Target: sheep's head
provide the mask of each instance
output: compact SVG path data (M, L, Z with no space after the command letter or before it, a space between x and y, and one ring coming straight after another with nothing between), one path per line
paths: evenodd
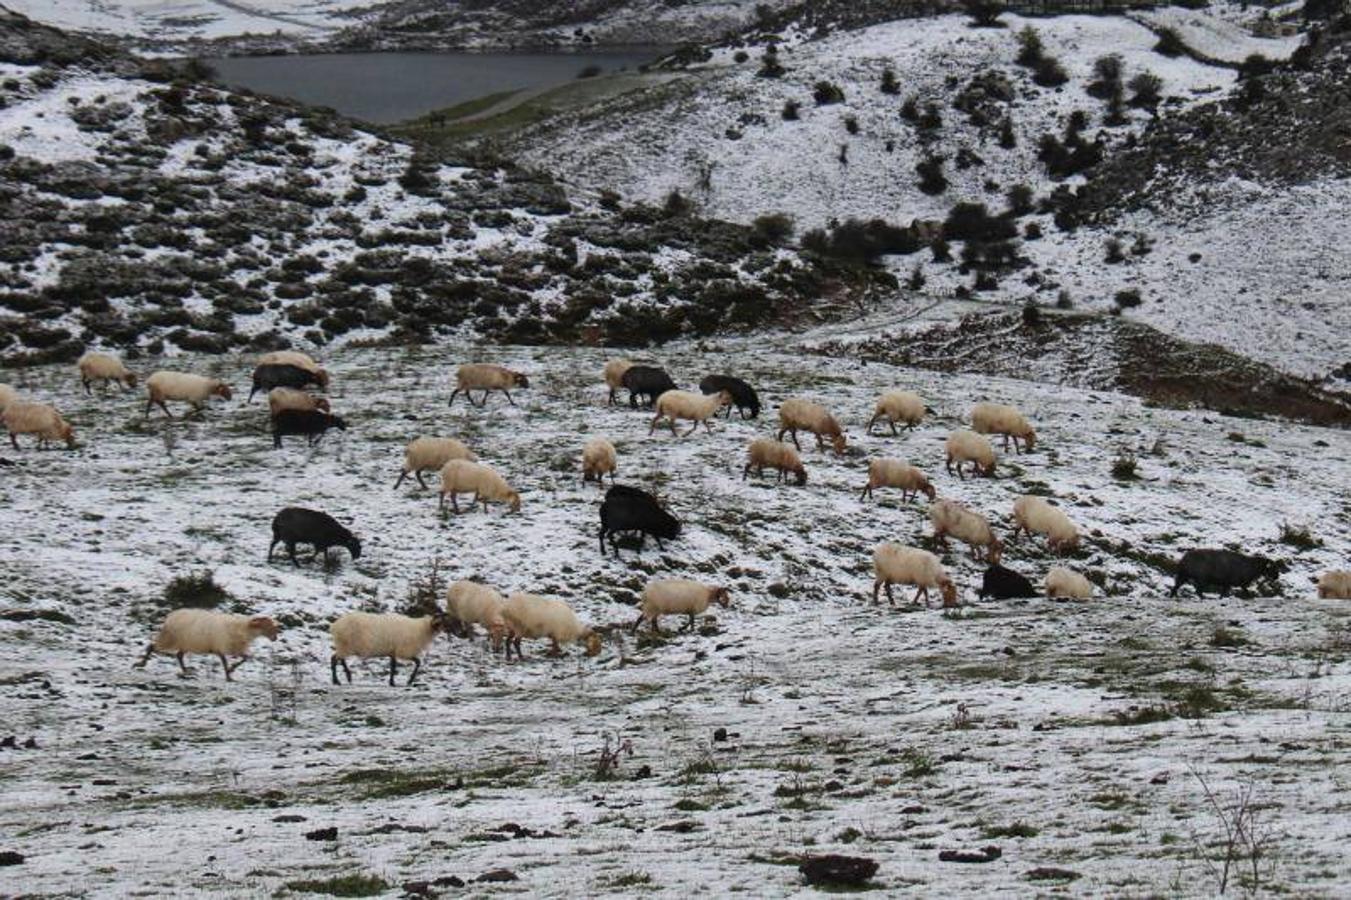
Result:
M315 398L315 406L316 410L326 413L331 413L331 407L329 401L325 398Z
M518 492L514 491L508 491L507 498L511 512L520 512L521 506L521 500Z
M842 432L837 432L832 437L832 444L834 451L837 455L843 455L847 446L846 438Z
M920 490L932 503L936 498L936 490L931 483L925 481L920 486Z
M128 388L133 388L137 386L138 379L134 373L128 372L123 377L124 382Z
M717 393L718 401L718 407L721 408L729 406L735 401L732 395L728 390L722 390Z
M529 381L526 375L522 373L513 372L511 373L513 384L518 387L525 388L529 388Z
M975 464L978 472L983 476L989 478L994 478L996 471L996 463L993 459L987 464L983 465L979 463Z
M710 597L710 601L718 604L725 608L729 608L731 602L729 589L725 587L717 587L712 589Z
M807 484L808 477L804 466L799 463L792 471L796 478L796 484L799 486L803 486Z
M1030 451L1035 447L1036 441L1036 433L1034 429L1029 426L1026 432L1023 436L1025 441L1026 449Z
M329 423L331 427L334 427L342 431L347 431L347 425L345 420L338 416L330 416Z
M66 444L69 449L74 449L76 443L73 428L69 423L62 422L58 432L59 436Z
M991 563L999 563L1002 556L1003 543L998 538L992 535L988 548L988 558Z
M950 580L945 580L940 583L940 591L942 598L944 608L954 608L958 606L957 591L955 584Z
M1289 570L1289 564L1284 560L1275 560L1261 556L1254 557L1260 566L1261 576L1267 578L1275 578Z
M359 559L361 555L361 542L356 536L349 535L343 545L349 552L353 560Z
M602 646L602 635L596 631L592 630L587 632L583 639L585 650L585 655L589 657L597 656L601 652Z
M256 616L249 619L248 628L251 634L268 638L270 640L275 641L279 635L280 629L277 623L271 618L267 616Z
M211 395L220 397L226 400L232 399L233 394L229 385L222 382L217 382L213 384L210 393Z
M314 372L315 379L317 383L322 389L327 390L330 382L330 377L326 370L322 368L318 368Z

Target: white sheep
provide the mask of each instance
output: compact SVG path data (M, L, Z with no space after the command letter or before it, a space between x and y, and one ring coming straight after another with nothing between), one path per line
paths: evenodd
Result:
M64 441L68 448L75 448L75 438L72 426L64 420L56 409L48 404L13 401L6 406L0 420L8 431L13 448L19 449L17 437L21 434L32 434L38 438L37 446L43 450L53 441Z
M405 450L405 458L402 472L394 487L397 489L409 475L413 474L421 487L428 488L422 476L423 471L439 471L451 460L463 460L474 462L478 459L473 452L458 439L422 436L410 441Z
M905 423L908 430L912 430L925 417L926 405L920 396L912 392L899 390L885 392L877 401L874 414L867 427L867 433L871 434L874 423L880 418L887 419L893 435L898 433L896 426L897 421Z
M502 610L508 631L506 656L510 660L513 646L518 659L522 658L521 641L525 638L548 638L552 641L551 655L557 656L562 654L562 643L583 642L587 656L595 656L601 651L601 635L590 627L582 624L570 606L563 601L517 591L509 597Z
M483 625L487 631L493 651L500 652L503 640L507 632L506 622L503 616L504 599L500 593L489 586L466 580L460 580L451 585L447 592L446 611L449 618L460 626L466 638L473 638L473 624Z
M762 476L765 468L777 469L776 483L784 481L789 473L795 475L797 484L801 486L807 484L807 473L796 449L785 443L769 438L755 438L748 447L748 460L743 469L743 481L753 468L758 476Z
M481 501L487 513L489 500L507 503L512 512L519 512L521 505L520 497L497 472L485 465L467 460L449 460L442 468L440 474L441 479L439 509L443 511L446 497L450 495L453 511L459 513L457 494L470 493L475 495L471 507Z
M286 387L275 387L268 392L268 399L270 416L274 418L281 412L286 410L331 412L330 402L325 398L315 396L303 390Z
M411 686L421 668L421 656L437 634L447 631L449 620L440 610L433 610L429 616L415 618L399 614L381 614L350 612L339 617L330 626L333 649L330 664L332 683L338 685L337 667L340 663L350 685L352 678L346 659L353 656L365 659L388 657L390 661L389 686L393 687L398 660L410 660L415 664L406 685Z
M128 370L119 358L112 355L90 351L84 354L78 361L77 365L86 393L92 394L92 383L98 381L106 385L110 381L116 382L125 389L135 388L137 381L136 375Z
M685 631L694 629L696 616L704 613L710 604L716 602L724 608L730 607L730 591L725 587L706 585L690 579L659 579L648 582L641 596L640 614L630 630L635 632L645 619L654 632L661 633L658 620L663 615L688 615L688 621L680 630Z
M945 608L957 606L956 587L936 556L930 552L889 542L879 544L874 553L875 580L872 595L873 602L877 603L879 590L884 588L890 605L895 605L891 584L915 585L917 589L913 602L918 604L923 597L926 608L929 604L929 588L939 588Z
M779 419L781 427L776 438L782 442L785 433L790 433L795 447L801 449L797 436L798 429L807 431L816 435L818 449L824 449L824 439L830 437L834 451L838 454L843 454L847 445L846 439L836 419L822 406L800 398L790 398L782 403L779 409Z
M490 392L498 390L502 391L511 405L515 405L508 389L515 387L529 388L528 376L495 364L466 364L459 367L456 374L457 386L450 398L449 405L453 406L454 400L459 393L464 392L470 405L485 406ZM471 390L480 390L484 392L482 401L476 404L473 399Z
M1091 584L1085 576L1068 568L1059 566L1051 568L1044 580L1048 598L1065 598L1085 600L1091 599L1093 595L1093 589Z
M973 431L984 434L1001 434L1004 439L1003 447L1007 452L1010 438L1012 438L1014 450L1021 452L1019 448L1019 439L1023 440L1026 452L1034 449L1036 438L1035 431L1021 412L1013 406L990 403L978 403L973 409L971 415Z
M1319 579L1317 587L1319 599L1351 599L1351 571L1345 570L1335 570L1324 573Z
M1013 517L1016 524L1009 539L1016 538L1020 532L1028 534L1036 533L1045 535L1053 552L1063 552L1078 546L1080 538L1078 529L1063 511L1037 496L1025 495L1015 500L1013 507Z
M276 622L268 616L249 616L223 613L205 609L177 609L168 615L140 661L134 664L134 668L144 668L154 653L175 653L183 675L188 673L184 658L185 654L215 655L221 660L226 681L233 681L232 672L247 659L250 644L260 636L275 641L280 630ZM231 665L228 657L240 657Z
M617 467L617 454L614 445L604 438L593 437L584 444L582 455L583 482L595 481L598 485L602 485L604 476L609 473L613 485Z
M883 458L870 461L868 482L862 493L860 500L871 497L875 489L881 487L893 487L901 489L903 502L907 502L919 493L924 493L931 502L936 496L936 490L922 471L902 460Z
M21 398L17 390L7 384L0 383L0 413L3 413L6 408L12 403L19 402Z
M327 390L329 386L329 374L319 363L303 352L290 350L266 352L258 359L258 365L290 365L313 373L322 389Z
M609 404L613 406L616 402L616 393L622 386L622 381L624 373L635 364L626 358L614 358L606 362L602 373L609 390Z
M655 404L656 414L650 425L649 434L652 434L663 418L667 419L673 435L679 436L675 425L678 418L692 421L692 427L682 436L688 436L697 430L698 424L703 423L708 433L712 431L709 419L715 416L724 407L729 406L732 402L731 394L725 390L706 395L682 390L667 390L658 397Z
M964 479L962 467L965 462L971 462L975 473L987 477L994 477L996 461L995 453L988 440L980 435L968 430L955 430L949 434L945 444L946 462L946 470L950 475L953 470L953 463L956 462L956 471L960 478Z
M934 530L934 538L946 548L949 534L971 547L972 557L978 560L984 559L991 563L998 563L1002 552L1002 545L986 518L955 501L944 499L931 504L929 514Z
M211 396L217 396L227 400L233 396L229 386L221 380L193 374L161 370L154 373L146 381L148 397L145 413L147 417L154 406L159 405L168 417L173 418L165 401L188 402L196 413L202 413Z

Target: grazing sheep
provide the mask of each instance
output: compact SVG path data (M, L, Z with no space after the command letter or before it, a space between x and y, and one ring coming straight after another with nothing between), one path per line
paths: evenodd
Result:
M487 631L493 652L500 652L503 640L507 632L506 623L502 613L504 599L501 594L489 586L466 580L460 580L451 585L447 592L446 611L451 620L459 625L465 638L473 639L473 624L483 625Z
M1217 549L1193 549L1185 552L1179 562L1174 585L1170 591L1169 597L1175 597L1183 584L1192 583L1200 596L1209 588L1214 588L1223 596L1228 596L1232 588L1245 588L1260 578L1275 578L1287 568L1284 563L1261 556L1251 556L1227 550Z
M1038 596L1030 580L1015 571L998 564L992 564L984 571L979 597L983 600L988 596L998 599L1025 598Z
M562 643L583 642L586 656L595 656L601 651L601 635L579 621L573 610L563 601L520 592L511 595L503 606L502 613L507 625L506 657L509 661L514 646L517 658L522 659L521 640L527 638L549 638L552 644L550 655L559 656L562 652Z
M1067 568L1058 566L1051 569L1048 573L1045 580L1046 593L1049 598L1063 598L1085 600L1091 599L1093 595L1092 585L1084 575Z
M361 558L361 541L336 520L326 513L295 507L288 507L281 510L274 518L272 524L272 539L266 561L271 562L275 545L284 542L293 565L298 566L295 548L297 544L309 544L315 549L311 561L322 555L326 560L329 550L334 547L346 547L354 560Z
M874 423L879 419L886 419L889 424L893 435L898 434L896 422L906 423L907 430L911 430L922 421L926 411L926 405L920 396L910 391L896 390L884 393L877 401L874 414L868 424L867 433L871 434Z
M816 435L818 449L824 449L824 439L828 437L836 454L843 454L846 448L846 439L837 421L823 406L798 398L791 398L783 402L779 409L779 419L781 427L776 438L782 442L785 433L790 433L795 447L801 451L797 436L798 430L805 430Z
M52 441L63 440L69 449L75 448L75 438L72 426L67 423L53 406L47 404L13 401L6 406L0 420L8 431L14 449L19 449L17 437L21 434L31 434L37 436L37 446L44 450Z
M614 445L604 438L596 437L588 440L583 448L582 457L583 482L595 481L599 485L603 485L603 479L606 474L610 474L612 485L617 468L617 455Z
M1026 495L1015 500L1013 507L1013 517L1016 523L1010 538L1016 538L1020 531L1027 534L1037 533L1045 535L1052 551L1062 553L1078 546L1080 539L1079 531L1067 515L1041 497Z
M1022 449L1030 452L1034 448L1036 440L1035 431L1020 411L1011 406L991 403L979 403L973 408L971 416L973 431L983 434L1001 434L1004 440L1003 447L1007 453L1010 437L1016 452L1020 452L1019 439L1022 439L1025 445Z
M0 413L3 413L6 408L11 404L20 401L20 395L11 385L0 383Z
M422 666L421 657L436 635L447 630L450 620L438 609L428 616L415 618L398 614L346 613L334 621L330 627L333 649L330 664L332 684L339 685L337 670L340 663L350 685L352 676L346 660L353 656L365 659L389 657L389 686L394 687L398 660L412 660L414 667L405 686L412 685Z
M1351 599L1351 571L1343 570L1325 572L1319 579L1317 587L1319 599Z
M327 390L329 379L328 373L312 358L303 352L287 350L264 353L257 361L257 365L288 365L307 370L315 374L319 381L321 388Z
M1003 547L986 519L953 500L938 500L930 506L929 515L934 528L934 538L946 547L948 534L971 546L972 558L985 559L992 563L998 563Z
M697 430L698 424L703 423L708 433L712 431L709 419L717 414L720 409L731 404L732 400L730 392L722 391L715 394L705 395L679 390L669 390L660 395L655 404L656 414L650 425L649 434L653 432L663 418L667 419L673 435L679 436L676 427L677 419L686 419L692 421L692 427L682 436L688 436Z
M394 487L398 488L410 473L414 474L420 486L424 489L428 488L422 476L423 471L439 471L451 460L466 460L472 462L477 460L477 456L461 442L452 438L424 437L417 437L407 445L405 451L405 460L402 472Z
M320 442L328 429L335 428L344 432L347 428L345 420L338 416L315 410L306 411L291 409L287 409L272 418L274 448L282 448L284 435L302 435L306 437L308 446L314 446Z
M654 496L639 489L626 486L614 485L608 490L599 510L601 525L599 537L601 553L605 556L605 542L608 535L616 556L619 555L618 538L621 534L635 532L639 535L637 551L641 553L646 535L652 535L663 550L662 539L674 539L679 535L681 523L660 505Z
M608 403L613 406L616 402L616 391L623 386L623 377L626 371L634 365L630 360L622 358L615 358L606 362L602 373L609 390Z
M516 405L508 390L514 387L529 388L528 376L494 364L466 364L459 367L456 374L457 386L451 395L449 405L453 407L453 402L459 393L464 392L470 405L486 406L488 396L492 391L501 390L511 405ZM471 391L483 390L483 399L475 404Z
M965 462L971 462L976 474L993 478L995 474L995 455L993 449L986 438L971 431L957 430L950 433L945 444L946 460L945 467L950 475L953 471L953 463L956 462L956 471L960 478L964 479L962 467Z
M317 397L302 390L286 387L277 387L269 390L268 397L270 416L275 418L281 411L290 410L331 412L330 402L325 398Z
M688 616L688 621L681 631L692 630L695 624L695 617L705 612L712 601L727 609L730 605L730 592L726 587L712 586L688 579L659 579L648 583L642 593L640 615L630 629L635 632L645 619L649 622L653 632L661 633L658 620L662 615L675 614Z
M221 660L226 681L233 681L232 672L247 659L250 644L260 636L275 641L280 630L276 622L267 616L250 616L222 613L209 610L184 608L169 613L141 660L134 664L134 668L144 668L154 653L174 653L183 674L188 674L184 658L185 654L215 655ZM232 656L240 657L232 665L227 658Z
M204 411L210 398L214 396L229 400L233 396L230 387L221 380L193 374L161 370L154 373L146 381L148 397L145 413L147 418L155 405L161 406L167 417L172 418L172 414L166 405L166 401L188 402L193 408L193 412L199 414Z
M490 500L509 504L510 512L519 512L521 507L520 497L497 472L485 465L467 460L455 459L447 462L442 468L440 474L441 483L440 488L439 510L444 511L446 496L450 496L453 512L459 513L457 494L470 493L475 494L471 507L481 502L486 514Z
M752 440L748 448L748 460L743 469L743 481L751 470L755 469L758 477L762 477L765 468L777 469L776 484L786 480L788 473L795 475L797 486L804 486L807 482L807 473L796 449L786 443L763 437Z
M921 470L901 460L884 458L870 461L868 483L862 493L860 500L871 497L875 489L881 487L895 487L901 489L903 502L907 502L919 493L924 493L931 502L936 498L936 491Z
M246 402L251 402L257 392L262 391L266 394L276 387L287 387L299 390L312 385L322 388L326 382L317 372L294 365L284 364L264 364L256 367L252 374L252 386Z
M730 394L733 404L737 407L739 415L744 419L756 419L760 413L761 405L757 394L750 384L742 379L727 375L709 375L700 381L699 388L703 394L714 394L724 390ZM731 407L727 406L727 414L730 419Z
M128 370L120 359L111 355L97 352L87 352L79 359L77 365L86 394L92 394L91 384L96 381L101 382L105 385L110 381L118 383L124 390L134 388L137 382L137 376Z
M879 590L884 588L890 605L895 605L891 587L893 583L917 586L917 592L913 600L917 605L923 597L925 606L929 606L929 588L938 587L945 608L957 606L956 587L936 556L930 552L889 542L877 546L874 555L875 581L872 596L873 603L877 603Z
M642 396L648 398L643 406L652 407L659 396L669 390L673 390L678 387L663 368L646 365L632 365L621 376L621 385L630 392L629 401L632 408L637 408L637 397Z

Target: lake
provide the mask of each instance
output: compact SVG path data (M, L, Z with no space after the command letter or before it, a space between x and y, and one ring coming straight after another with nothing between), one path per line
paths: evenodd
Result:
M584 52L397 52L208 58L224 84L301 101L308 104L331 107L348 116L379 124L400 122L484 96L505 91L555 86L574 80L585 69L596 66L604 73L635 69L660 57L667 48L649 47L623 47Z

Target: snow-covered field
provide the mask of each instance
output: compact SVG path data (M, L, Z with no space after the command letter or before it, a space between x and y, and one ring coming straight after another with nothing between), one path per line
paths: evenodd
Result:
M8 0L6 6L37 21L71 31L94 32L122 37L175 41L232 37L248 34L278 34L301 39L313 39L348 24L345 17L349 11L370 5L359 0L175 0Z
M1228 806L1235 791L1252 788L1261 883L1301 897L1344 896L1351 888L1345 860L1351 619L1344 602L1315 600L1310 579L1351 556L1347 433L1145 407L1129 397L803 356L791 342L763 339L663 349L660 358L683 385L727 369L759 385L769 416L678 441L626 407L605 407L598 350L473 347L341 351L331 359L334 407L351 426L316 449L271 449L262 403L243 405L250 359L181 357L174 365L228 377L237 396L196 421L141 420L141 394L84 397L67 367L15 372L20 390L58 403L78 428L78 451L5 450L0 489L1 610L63 612L72 622L0 619L0 740L0 779L0 848L26 857L5 871L6 889L22 894L275 893L286 885L361 873L372 892L394 896L403 882L511 870L519 881L473 887L560 897L596 893L806 893L792 862L803 853L846 852L879 860L879 886L970 897L1050 890L1069 872L1074 894L1212 896L1222 825L1197 776ZM381 664L355 666L353 687L328 685L326 621L347 608L399 608L434 558L446 574L568 598L591 623L629 625L636 593L650 576L686 575L730 586L734 605L692 633L652 642L616 630L599 658L548 659L537 645L511 665L460 639L435 644L416 688L386 688ZM1053 495L1086 530L1086 545L1069 563L1098 581L1100 598L1083 604L978 601L979 567L957 546L943 555L965 603L959 612L869 606L871 549L881 540L927 544L925 510L892 496L860 503L867 457L907 457L933 475L938 490L989 514L1004 533L1012 500L1024 491ZM182 679L169 657L133 671L169 578L210 568L241 609L278 616L287 629L226 685L210 659ZM434 493L392 488L406 440L422 432L460 436L522 491L523 511L438 517ZM686 524L681 540L617 560L596 547L598 491L577 479L578 448L591 433L607 434L619 448L621 481L657 490ZM792 393L823 400L841 415L852 446L842 459L805 449L811 483L801 489L739 477L745 442L773 429L772 409ZM1017 402L1039 426L1035 453L1003 459L996 481L961 481L941 471L941 438L980 397ZM1290 560L1277 597L1169 600L1163 562L1196 545L1229 545ZM272 514L289 503L329 510L364 538L363 556L328 570L263 562ZM446 408L455 363L496 359L529 373L531 388L481 409ZM902 437L863 435L876 393L894 385L920 390L936 414ZM1026 538L1009 546L1005 562L1038 582L1054 560ZM985 866L939 862L939 851L993 846L1003 855ZM1281 524L1307 525L1323 546L1302 551L1278 542ZM609 778L596 776L605 740L632 743ZM1124 450L1138 454L1140 480L1114 481L1111 461ZM337 841L308 841L305 833L333 826Z

